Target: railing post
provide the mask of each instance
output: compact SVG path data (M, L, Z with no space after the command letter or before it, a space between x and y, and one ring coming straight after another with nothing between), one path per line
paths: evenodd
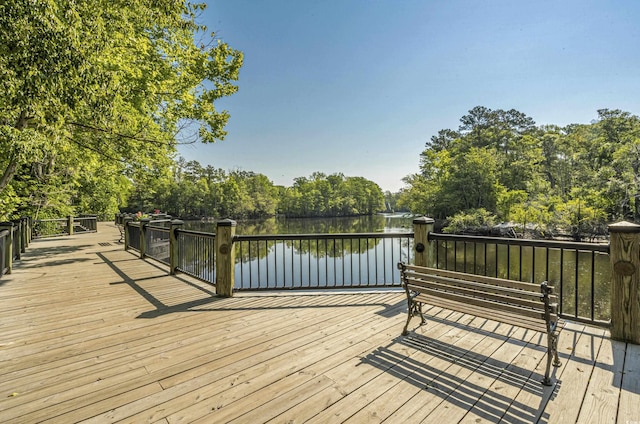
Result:
M20 235L21 238L20 243L20 249L24 254L27 250L27 247L29 247L29 231L28 218L22 217L20 219L20 223L22 231Z
M30 216L27 217L25 217L27 225L27 248L30 243L31 243L32 239L32 232L33 228L32 223L32 217Z
M13 231L14 231L13 240L14 245L13 246L13 252L14 259L21 260L22 247L21 249L22 242L21 237L22 239L22 224L19 219L12 221L14 226Z
M70 214L67 218L68 232L69 235L73 235L74 231L74 217L71 215Z
M5 264L7 268L6 274L11 274L12 270L13 256L13 228L14 224L11 222L0 222L0 230L8 230L9 234L7 236L5 243Z
M140 224L140 258L142 259L146 257L146 252L148 247L147 244L147 232L148 226L151 221L151 218L143 218L139 220Z
M432 266L435 259L435 242L429 240L428 233L434 231L435 223L434 219L427 217L420 217L413 220L414 232L414 241L415 259L414 264L418 266Z
M28 246L28 231L27 218L23 217L20 218L21 226L21 253L25 253Z
M234 285L235 253L234 241L236 226L236 222L230 219L226 219L218 222L217 221L215 242L216 246L216 251L215 255L216 261L216 292L219 297L232 297Z
M179 254L178 235L177 230L185 223L180 220L172 220L170 227L170 275L175 275L178 265Z
M640 225L624 221L609 226L610 240L610 258L612 267L611 308L611 338L618 340L640 344Z
M122 223L124 230L124 250L126 251L129 249L130 245L130 238L128 224L133 221L133 218L129 216L126 216L122 218Z

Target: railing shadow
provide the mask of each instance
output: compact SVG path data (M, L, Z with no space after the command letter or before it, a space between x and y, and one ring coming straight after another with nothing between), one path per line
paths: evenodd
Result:
M561 385L559 379L553 387L541 385L542 375L509 363L502 362L481 354L419 334L411 333L407 336L395 338L388 346L381 346L362 359L363 363L372 365L390 374L440 398L442 402L448 402L458 407L468 409L473 406L475 413L489 422L495 422L501 419L504 422L522 424L534 422L547 422L548 417L544 412L547 402L555 396ZM441 368L430 365L431 360L423 361L413 359L411 352L423 351L434 357L467 369L498 382L502 387L509 386L518 392L525 391L540 401L534 403L524 404L495 390L489 391L486 387L475 384L468 379L459 377L455 372L447 372L448 367ZM505 415L506 410L517 411L517 414L510 413ZM470 331L488 332L484 330L470 329Z
M163 272L164 274L139 278L133 278L126 273L120 265L134 261L138 261L138 258L110 260L104 253L99 252L95 254L117 274L121 281L111 284L127 284L139 295L152 305L155 309L138 314L138 318L154 318L164 315L181 312L192 312L237 311L249 311L269 309L280 310L287 309L353 307L373 304L369 301L359 302L347 302L338 304L314 305L298 305L294 304L271 307L260 306L256 307L242 307L240 302L235 306L226 301L222 307L214 307L213 303L225 301L225 298L217 296L214 290L210 290L179 276L172 276L171 278L179 281L203 293L205 297L173 305L167 305L139 284L145 281L163 278L167 278L166 268L153 261L146 261L146 264ZM379 314L389 316L400 314L406 306L406 300L392 304L386 304L375 302L384 308ZM251 297L245 294L241 297L245 299ZM325 295L333 295L329 291ZM265 296L255 295L256 298Z

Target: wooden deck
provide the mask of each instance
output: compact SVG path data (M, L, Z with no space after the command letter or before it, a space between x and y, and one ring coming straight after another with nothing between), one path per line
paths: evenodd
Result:
M544 335L432 307L428 312L428 323L406 337L400 337L406 310L404 294L398 291L334 293L243 293L224 299L215 297L212 287L184 276L168 277L164 267L123 250L116 227L102 222L97 233L33 242L12 274L0 278L0 423L142 422L335 423L416 423L493 422L520 423L640 423L640 346L611 341L604 330L570 323L560 336L559 350L563 366L555 371L556 386L546 388L539 383L544 369Z

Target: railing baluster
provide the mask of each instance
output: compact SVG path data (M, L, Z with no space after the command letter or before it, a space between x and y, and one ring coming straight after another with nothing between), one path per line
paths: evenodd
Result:
M464 263L455 268L491 276L511 278L517 275L521 281L525 279L537 282L537 274L543 274L543 279L555 284L559 302L559 314L573 319L598 324L602 324L602 318L595 310L597 304L596 291L598 284L608 284L605 277L608 273L598 271L602 265L596 265L596 254L608 254L609 247L605 245L556 241L513 239L442 234L430 234L430 238L437 244L435 265L447 269L452 269L449 263L450 256L457 262L459 245L465 243L482 243L484 254L484 271L480 271L479 267L470 267L472 262L477 263L478 248L474 245L474 259L464 256ZM491 273L488 269L490 249L491 245L494 249L495 272ZM544 265L540 264L536 256L540 248L544 249ZM559 281L550 281L551 266L557 266L558 273L553 276ZM575 253L575 259L570 267L565 262L568 258L568 252ZM580 259L581 252L591 252L591 262ZM565 280L567 278L574 278L573 294L569 289ZM582 285L586 288L591 287L590 297L582 294ZM590 284L586 281L582 282L589 272L585 267L590 267ZM524 253L524 248L531 248L531 255ZM500 264L506 265L506 270L501 274ZM552 248L558 252L552 261ZM573 310L567 310L571 303L575 304ZM538 273L538 267L544 267L542 271ZM524 263L529 257L530 263ZM444 262L440 259L444 254ZM513 249L519 249L516 253Z
M579 251L577 248L575 251L575 280L574 305L575 305L574 316L576 319L579 315L579 283Z
M595 258L596 252L592 250L591 255L591 310L590 308L591 315L590 317L593 322L595 319Z

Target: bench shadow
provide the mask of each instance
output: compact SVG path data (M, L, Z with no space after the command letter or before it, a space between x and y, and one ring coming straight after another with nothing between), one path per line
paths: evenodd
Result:
M488 422L502 422L522 424L534 422L544 423L548 421L548 416L544 411L547 404L557 394L562 382L554 378L555 385L549 387L541 384L542 375L529 369L525 369L513 364L499 361L492 358L424 335L410 333L406 336L400 336L394 339L386 346L381 346L362 359L362 362L374 366L431 394L440 398L440 402L447 402L460 408L469 409L474 408L474 413ZM429 361L418 361L411 356L418 350L471 371L496 382L501 389L511 385L510 391L526 391L536 402L525 404L517 401L510 396L503 395L497 390L493 390L475 384L467 379L459 377L456 372L447 372L447 367L443 369L432 366ZM475 331L491 336L489 331L469 327L469 331ZM508 338L504 343L510 343Z

